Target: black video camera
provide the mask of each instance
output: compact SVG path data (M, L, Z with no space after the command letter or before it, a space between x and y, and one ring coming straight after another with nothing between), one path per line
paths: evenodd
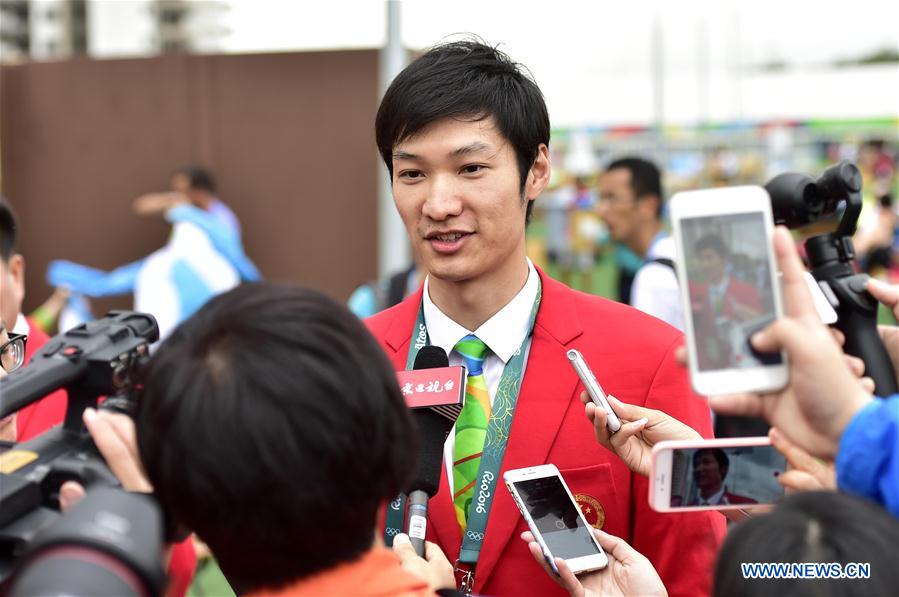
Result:
M867 275L857 273L853 267L855 255L852 239L862 207L862 177L857 167L846 160L829 168L816 180L806 175L786 172L775 177L765 185L771 199L775 223L792 228L798 228L838 214L843 208L842 216L834 232L811 237L804 243L811 271L827 299L838 314L837 328L846 336L845 352L863 359L867 374L874 380L876 392L879 396L889 396L899 391L894 368L877 330L877 317L878 303L866 290Z
M65 388L68 394L68 404L64 423L27 442L18 444L0 455L0 581L9 574L15 561L41 531L52 525L60 518L58 498L60 485L73 479L87 488L95 485L116 487L120 485L97 450L82 423L82 414L87 407L96 407L101 396L107 397L101 408L132 413L140 390L134 383L134 374L149 356L149 345L159 338L158 327L153 315L124 311L112 311L103 318L74 328L51 339L31 360L28 365L0 379L0 418L13 413L60 388Z
M39 595L114 595L124 597L154 597L163 594L166 578L161 556L164 540L163 514L151 496L110 488L97 488L90 492L66 514L38 535L18 562L14 574L0 585L0 594L10 597L29 597Z

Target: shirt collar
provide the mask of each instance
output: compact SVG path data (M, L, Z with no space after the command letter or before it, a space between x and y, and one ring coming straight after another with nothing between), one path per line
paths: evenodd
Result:
M647 249L646 258L647 260L652 258L660 242L668 237L666 230L660 230L654 237L650 244L648 251Z
M722 503L722 499L725 492L726 486L722 485L721 489L707 499L700 498L703 503L709 505L717 505Z
M523 288L498 312L485 322L476 331L469 331L446 315L430 300L428 287L429 276L425 278L423 294L423 307L425 323L431 344L441 347L449 354L453 349L457 342L467 335L474 334L488 346L492 353L496 355L505 363L515 354L530 332L530 316L539 288L539 277L531 260L527 259L529 273Z
M28 322L24 314L20 312L17 316L16 324L11 331L12 333L22 334L27 336L30 332L30 327Z

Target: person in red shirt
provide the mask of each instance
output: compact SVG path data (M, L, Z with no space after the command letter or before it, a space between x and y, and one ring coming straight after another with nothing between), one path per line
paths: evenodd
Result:
M9 332L27 336L24 361L26 365L33 355L37 351L47 342L48 338L39 328L22 315L21 308L24 297L25 260L23 256L15 251L17 226L12 210L4 199L0 197L0 318ZM0 423L0 436L13 441L26 441L42 433L63 420L67 402L65 390L57 390L44 398L5 418Z

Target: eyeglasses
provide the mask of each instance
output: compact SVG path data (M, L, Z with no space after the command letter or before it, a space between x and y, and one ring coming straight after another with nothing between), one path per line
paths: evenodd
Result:
M25 358L25 348L27 336L23 334L8 333L9 340L0 346L0 367L9 374L23 365Z

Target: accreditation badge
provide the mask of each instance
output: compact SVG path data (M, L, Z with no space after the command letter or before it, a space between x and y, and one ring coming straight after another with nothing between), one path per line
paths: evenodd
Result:
M574 495L576 501L584 516L587 521L593 528L600 529L604 526L605 516L604 508L598 500L590 495L578 493Z

